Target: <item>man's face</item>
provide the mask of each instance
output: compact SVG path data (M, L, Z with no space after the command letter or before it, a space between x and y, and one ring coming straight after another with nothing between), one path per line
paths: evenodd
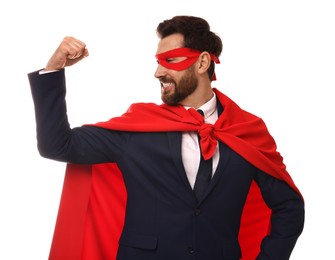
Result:
M155 77L160 80L161 90L161 98L163 102L169 105L174 105L181 104L183 100L184 100L196 90L198 85L198 80L195 73L194 65L192 65L186 69L180 70L175 70L159 64L155 73ZM180 34L174 34L162 39L161 39L158 45L157 54L162 53L179 48L183 47L183 36ZM175 57L168 58L164 61L171 64L177 64L186 60L186 57L181 56Z

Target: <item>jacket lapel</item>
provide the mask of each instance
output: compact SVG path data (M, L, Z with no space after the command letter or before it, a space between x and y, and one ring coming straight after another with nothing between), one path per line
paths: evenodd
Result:
M182 133L180 132L168 132L167 135L168 135L170 152L171 156L173 159L175 165L178 172L178 174L184 183L187 188L188 189L193 192L188 180L184 167L182 160L181 149Z
M230 159L231 151L226 145L220 142L219 143L219 150L220 156L219 160L218 165L210 183L201 201L200 202L204 200L210 193L215 187L219 181L224 172L225 169Z

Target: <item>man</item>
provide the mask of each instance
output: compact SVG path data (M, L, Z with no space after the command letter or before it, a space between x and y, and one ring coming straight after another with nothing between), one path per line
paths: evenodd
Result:
M222 50L222 40L211 31L207 22L203 18L188 16L176 16L159 24L157 28L159 39L156 57L158 64L155 76L160 82L163 104L133 104L126 113L107 122L103 122L70 129L66 113L64 68L74 64L89 55L84 43L72 37L65 37L43 70L30 73L29 77L36 113L38 148L42 156L68 163L59 213L49 259L63 259L172 260L200 259L204 260L241 259L245 260L288 259L303 228L304 222L304 204L302 196L287 172L273 139L260 118L243 110L221 92L211 87L211 82L216 79L214 69Z

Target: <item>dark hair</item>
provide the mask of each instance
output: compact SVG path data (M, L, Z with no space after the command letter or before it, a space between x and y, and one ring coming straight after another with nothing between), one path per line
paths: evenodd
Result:
M157 25L157 35L162 39L168 36L177 33L181 33L184 37L184 46L181 47L196 49L202 51L206 51L219 57L222 51L222 42L219 36L210 30L210 26L207 21L202 18L198 17L190 16L176 16L170 19L165 20ZM211 64L208 70L210 81L213 76L215 67L215 63L211 60Z

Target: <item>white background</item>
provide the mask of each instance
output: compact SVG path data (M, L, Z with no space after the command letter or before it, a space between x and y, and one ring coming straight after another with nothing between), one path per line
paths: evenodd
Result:
M0 87L1 93L0 112L1 126L0 145L1 149L0 192L0 260L44 260L48 257L60 196L65 168L65 164L41 158L36 147L34 110L26 74L43 67L65 35L75 36L86 43L91 55L87 59L66 70L68 90L68 110L71 126L106 120L122 113L131 103L140 101L160 103L160 86L153 76L156 66L155 53L158 40L154 30L158 23L175 15L183 14L201 16L209 21L212 30L218 33L222 38L224 45L221 61L216 70L218 80L212 84L232 98L243 108L263 118L275 139L291 175L303 194L306 202L306 220L304 232L298 241L291 260L334 259L334 183L334 132L335 42L334 38L335 12L332 0L286 0L276 1L266 0L176 1L139 1L135 0L113 1L72 1L68 0L48 1L43 0L1 1L0 8L0 51Z

